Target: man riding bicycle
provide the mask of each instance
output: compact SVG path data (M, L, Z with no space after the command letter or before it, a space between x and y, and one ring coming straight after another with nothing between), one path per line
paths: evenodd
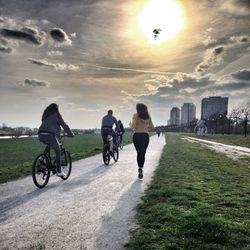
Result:
M101 133L104 145L107 144L107 136L110 135L113 137L114 146L115 145L117 146L116 134L114 130L113 129L113 125L115 124L117 129L118 125L118 123L116 118L113 116L113 112L112 110L108 110L107 116L106 114L102 119L101 132Z
M124 132L125 134L125 130L123 125L121 121L122 120L118 120L118 125L115 129L115 131L117 134L117 135L120 139L120 143L122 143L123 137Z

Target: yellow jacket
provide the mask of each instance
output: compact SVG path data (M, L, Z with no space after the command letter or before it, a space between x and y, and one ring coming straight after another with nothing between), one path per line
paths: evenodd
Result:
M151 118L150 118L146 120L139 118L138 114L137 113L133 115L132 122L129 124L132 129L133 129L134 133L148 133L149 128L150 129L153 129L154 127L153 123L152 122Z

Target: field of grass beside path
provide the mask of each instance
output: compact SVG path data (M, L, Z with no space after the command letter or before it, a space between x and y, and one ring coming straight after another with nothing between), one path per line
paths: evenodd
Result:
M131 233L131 237L129 242L126 246L127 249L134 250L138 249L142 250L193 249L212 249L216 250L235 249L250 249L250 169L245 165L235 162L223 155L217 154L204 148L200 148L196 143L191 143L180 138L184 135L174 134L167 134L167 142L153 180L145 194L140 205L138 207L138 228Z
M31 170L34 159L38 154L43 152L45 145L39 142L38 138L17 138L13 139L0 139L0 183L2 183L19 178L20 177L26 176L31 174ZM100 153L102 150L102 140L100 134L86 134L82 135L78 135L73 138L64 138L64 145L71 154L73 160L77 160L91 156ZM124 144L132 143L132 133L124 133Z
M198 136L194 134L184 134L183 132L183 135L189 136L201 139L213 141L225 144L239 146L246 147L250 148L250 135L249 135L246 137L243 136L245 135L240 135L216 134L209 134L202 136Z

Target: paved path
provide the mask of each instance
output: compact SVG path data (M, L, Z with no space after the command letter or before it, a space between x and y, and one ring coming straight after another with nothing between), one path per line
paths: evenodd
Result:
M250 158L250 148L238 146L224 144L212 141L201 139L196 138L192 137L184 137L183 139L187 140L191 142L195 142L201 144L201 145L206 147L217 152L224 154L230 158L234 159L235 160L242 159L248 163L248 158Z
M165 137L151 137L149 146L146 157L143 181L137 179L137 171L136 156L134 148L132 144L124 147L120 154L120 158L117 163L106 166L102 164L102 156L98 155L89 158L74 162L72 174L67 181L62 181L59 177L52 176L47 186L43 189L37 189L34 185L30 176L19 180L0 185L0 249L60 249L74 250L78 249L109 250L116 250L123 249L123 245L128 241L129 235L129 231L135 227L135 208L149 182L158 163L165 141Z

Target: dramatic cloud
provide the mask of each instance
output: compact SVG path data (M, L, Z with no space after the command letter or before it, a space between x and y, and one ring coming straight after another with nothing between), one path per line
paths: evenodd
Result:
M53 28L55 29L52 29L49 33L54 42L55 42L67 45L71 45L72 43L72 42L69 38L67 34L61 29L57 28Z
M74 65L72 64L58 63L54 63L48 62L48 61L44 59L40 60L29 58L31 59L27 59L32 63L40 66L43 66L55 69L55 70L62 71L66 70L71 71L75 71L79 70L79 66Z
M244 69L243 70L233 73L232 72L232 77L236 79L246 81L250 81L250 70Z
M224 39L224 43L213 48L210 48L206 50L203 57L203 61L196 67L196 72L199 73L204 73L211 69L224 63L224 56L226 51L230 52L234 49L238 49L241 47L246 49L249 44L250 40L248 35L243 35L239 36L232 36L228 38L221 38L222 42Z
M49 82L37 80L38 79L25 79L25 81L21 84L24 86L40 87L49 87L51 84Z
M199 72L203 72L209 69L210 68L214 67L214 66L222 64L224 61L222 55L225 50L226 49L222 46L221 46L206 50L205 55L204 53L203 61L197 66L196 70L199 74Z
M26 42L31 43L35 45L42 45L43 41L43 38L40 36L38 31L33 28L27 27L25 27L20 30L9 29L5 29L5 28L0 30L0 33L3 37L11 39L22 40Z

